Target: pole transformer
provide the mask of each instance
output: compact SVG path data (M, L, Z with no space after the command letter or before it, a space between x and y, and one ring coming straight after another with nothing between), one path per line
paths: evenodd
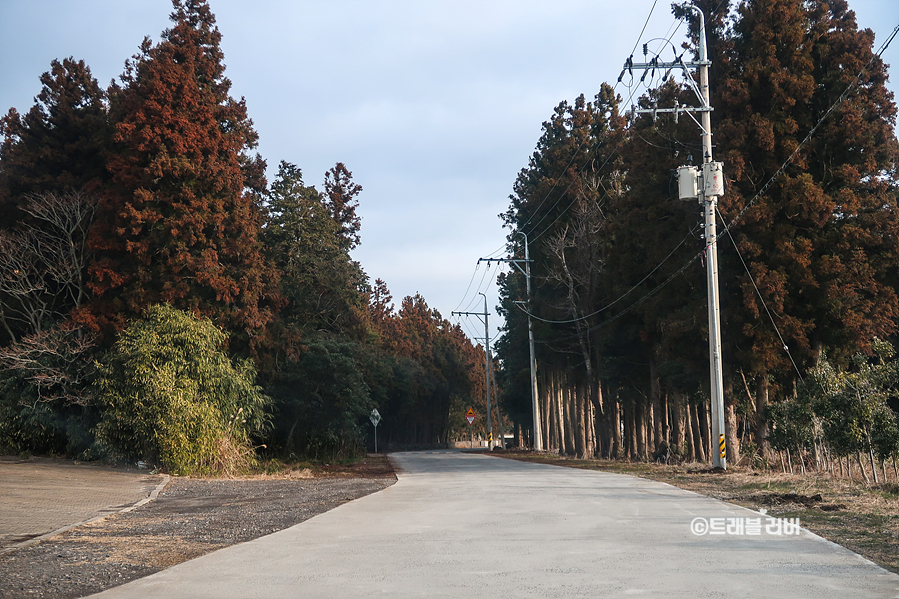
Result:
M689 114L696 112L701 114L700 126L702 134L703 157L701 170L694 166L683 166L678 169L679 199L698 199L702 207L704 218L704 235L707 278L711 404L711 438L718 443L712 450L714 467L726 469L726 442L724 420L724 403L718 281L717 237L716 226L717 198L724 194L722 163L713 161L713 148L710 113L713 109L709 101L709 65L704 17L701 10L694 6L688 6L699 15L700 23L699 36L699 60L695 62L686 62L679 56L675 62L667 63L654 58L646 63L634 63L632 57L627 60L618 81L626 71L682 68L685 72L694 67L699 71L699 87L691 77L687 75L687 81L699 100L700 107L683 107L675 103L674 108L662 108L636 109L635 113L652 114L654 121L659 113L672 113L676 123L679 113Z

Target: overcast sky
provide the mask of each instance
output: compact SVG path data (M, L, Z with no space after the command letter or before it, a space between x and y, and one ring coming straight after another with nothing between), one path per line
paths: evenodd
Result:
M591 99L604 81L615 83L623 62L638 43L671 36L677 46L684 40L685 27L675 22L666 0L455 0L449 1L343 0L209 0L220 30L233 96L243 96L260 137L259 151L268 162L270 179L282 159L301 167L306 183L320 187L325 172L338 161L345 163L361 186L362 245L353 253L371 278L384 278L397 301L418 291L448 319L452 310L481 311L484 300L476 292L485 291L495 328L495 269L475 269L479 257L500 256L506 234L497 215L505 210L517 172L525 166L555 105L583 93ZM84 59L103 86L121 74L125 60L136 52L144 35L156 41L169 23L169 0L0 0L0 111L29 109L40 88L38 78L55 58ZM848 0L862 28L873 28L878 48L899 22L898 0ZM475 318L462 322L470 336L483 336L483 328ZM899 65L899 40L884 53L886 63Z

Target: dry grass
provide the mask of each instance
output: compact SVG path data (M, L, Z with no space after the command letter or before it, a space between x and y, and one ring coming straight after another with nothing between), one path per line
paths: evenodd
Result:
M799 518L803 527L853 551L893 572L899 572L899 483L871 485L832 476L828 473L787 474L777 471L758 471L743 467L730 468L725 472L714 472L706 464L690 464L674 466L647 463L601 460L574 460L552 455L527 452L504 452L504 457L529 461L633 475L665 483L756 510L764 508L773 516Z

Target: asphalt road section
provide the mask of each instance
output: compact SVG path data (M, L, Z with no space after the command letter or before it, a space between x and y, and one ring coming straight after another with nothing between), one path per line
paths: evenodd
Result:
M65 531L73 526L121 511L149 498L168 477L149 474L145 471L87 464L78 464L72 461L41 458L20 459L9 456L0 457L0 553Z
M531 597L547 598L620 597L798 599L899 597L899 577L849 551L786 522L661 483L623 475L525 463L460 452L421 452L391 455L400 477L395 485L277 533L207 555L94 596L106 599L304 597L308 598Z

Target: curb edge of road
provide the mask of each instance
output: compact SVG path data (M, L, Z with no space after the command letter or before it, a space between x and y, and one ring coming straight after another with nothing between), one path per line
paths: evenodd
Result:
M16 544L0 550L0 556L4 555L15 550L27 547L66 532L80 526L102 520L112 515L130 512L156 499L161 492L171 480L171 475L165 474L163 479L153 490L149 495L132 505L116 511L95 516L77 523L71 524L28 540Z

